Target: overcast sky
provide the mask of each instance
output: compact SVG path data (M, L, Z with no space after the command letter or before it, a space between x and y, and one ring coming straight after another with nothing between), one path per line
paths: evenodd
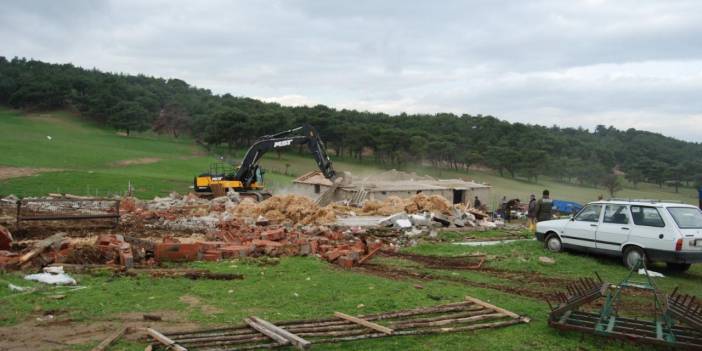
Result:
M289 105L322 103L333 107L397 113L426 113L447 112L491 115L514 122L593 128L598 124L653 131L701 143L702 137L702 1L689 1L399 1L191 1L13 1L3 0L0 15L0 56L19 56L53 62L70 62L87 68L179 78L215 93L254 97Z

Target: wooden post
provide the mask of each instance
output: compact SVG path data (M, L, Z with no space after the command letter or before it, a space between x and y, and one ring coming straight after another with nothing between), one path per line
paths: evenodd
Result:
M251 319L270 330L278 334L283 337L291 343L301 350L305 350L309 348L312 343L302 338L267 321L255 316L252 316Z
M350 321L352 322L366 327L389 335L393 333L393 329L388 328L378 324L359 318L355 317L339 312L334 312L334 315L339 318Z
M289 344L290 342L289 340L271 330L256 322L249 318L245 318L244 321L252 328L258 331L272 339L280 344Z
M105 339L99 344L90 351L103 351L118 339L120 338L127 332L128 328L127 327L123 327Z
M168 348L177 351L187 351L187 349L179 345L169 338L154 329L150 328L146 328L147 333L162 344Z
M465 299L471 302L486 308L492 309L496 311L504 314L507 316L524 321L526 323L530 323L530 318L521 316L515 313L499 307L493 305L478 299L469 296L465 296Z

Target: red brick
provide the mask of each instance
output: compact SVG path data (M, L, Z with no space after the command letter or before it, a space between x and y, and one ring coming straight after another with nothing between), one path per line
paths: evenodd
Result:
M261 239L266 240L277 241L281 240L286 237L285 230L284 228L278 228L280 229L275 229L266 231L261 234Z
M332 262L339 258L339 257L343 256L348 252L344 250L335 249L327 252L325 255L328 261Z
M155 245L155 257L157 261L192 261L199 260L202 254L202 248L200 243L161 243Z
M251 245L228 245L220 248L223 258L229 258L246 257L251 255L255 249L255 246Z
M262 240L256 239L251 242L257 247L281 247L284 245L283 244L278 242L267 240Z
M207 261L218 261L222 259L222 253L223 252L218 249L214 249L210 250L206 250L202 255L202 260Z
M11 248L11 243L13 240L12 236L9 230L5 228L6 227L0 225L0 250L10 250Z
M354 265L356 261L351 257L347 256L342 256L337 259L336 262L339 266L346 268L352 268Z

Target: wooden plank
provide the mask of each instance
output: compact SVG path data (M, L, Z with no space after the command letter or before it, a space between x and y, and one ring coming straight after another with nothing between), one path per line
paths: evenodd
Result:
M294 345L301 350L305 350L309 348L312 343L294 334L271 323L256 316L252 316L251 319L276 333L283 337Z
M146 328L147 333L151 336L169 349L176 351L187 351L187 349L179 345L169 338L154 329L150 328Z
M528 323L530 322L530 318L521 316L515 313L499 307L493 305L478 299L469 296L465 296L465 299L471 302L496 311L504 314L507 316L517 319L521 319L523 322Z
M21 265L25 263L33 258L55 243L63 239L65 234L66 233L57 233L37 243L33 249L22 256L21 256L19 260L19 264Z
M378 252L382 247L382 246L383 245L379 246L370 252L365 256L359 260L357 264L360 265L362 264L368 260Z
M288 344L291 342L282 336L271 330L256 322L249 318L245 318L244 320L249 326L267 336L275 341L280 344Z
M127 332L128 328L123 326L123 327L116 331L116 332L109 336L105 339L99 344L90 351L103 351L106 349L113 343L118 339L120 338Z
M334 312L334 315L339 318L341 318L366 327L387 334L393 334L394 330L372 322L359 318L355 317L339 312Z

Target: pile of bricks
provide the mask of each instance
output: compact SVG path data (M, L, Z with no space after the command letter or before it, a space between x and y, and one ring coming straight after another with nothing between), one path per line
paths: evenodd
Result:
M215 261L234 258L266 256L272 257L285 256L298 256L317 255L330 262L336 263L344 267L350 267L357 263L367 253L381 246L382 242L375 242L367 243L350 230L334 229L326 227L310 227L303 229L294 229L282 227L272 227L250 226L238 221L230 221L219 225L219 229L210 235L213 240L193 243L180 243L169 237L164 242L155 245L154 253L156 261L189 261L196 260Z

